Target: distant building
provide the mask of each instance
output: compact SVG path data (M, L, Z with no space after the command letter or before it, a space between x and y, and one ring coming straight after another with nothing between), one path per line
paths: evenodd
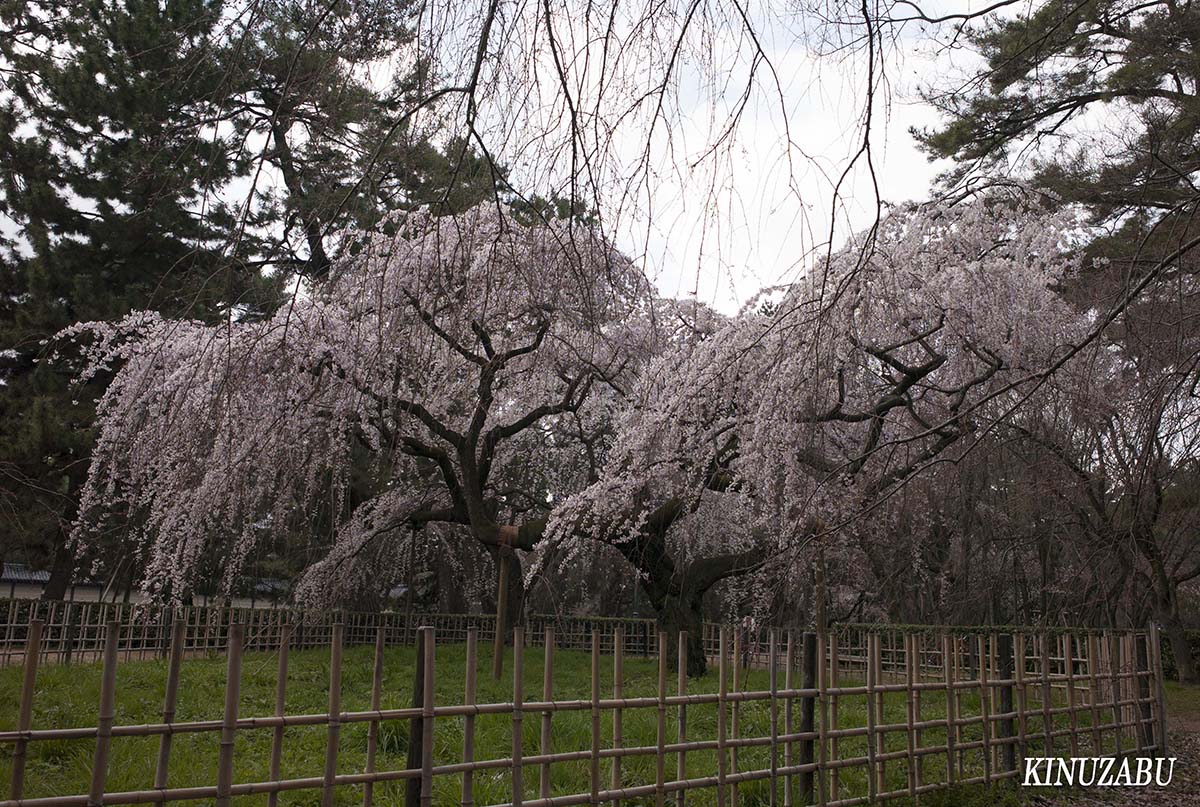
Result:
M200 593L195 594L192 599L194 605L225 604L234 607L272 607L286 603L290 589L290 582L276 578L253 578L245 580L239 588L243 593L231 598L226 602L223 598ZM0 570L0 598L17 599L39 599L50 576L48 571L34 569L25 563L6 562ZM144 598L140 591L110 590L106 592L100 582L80 581L69 587L63 598L68 601L91 602L103 600L113 602L120 601L141 602Z

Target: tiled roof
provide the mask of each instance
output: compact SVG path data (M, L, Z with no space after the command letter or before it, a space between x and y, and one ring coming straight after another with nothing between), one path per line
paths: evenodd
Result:
M25 563L4 563L0 578L0 583L15 583L44 584L49 580L50 572L32 569Z

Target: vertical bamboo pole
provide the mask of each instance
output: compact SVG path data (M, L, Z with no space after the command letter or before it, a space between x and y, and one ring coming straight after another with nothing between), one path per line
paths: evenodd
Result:
M344 625L339 621L333 625L331 637L331 656L327 711L327 737L321 801L323 807L332 807L334 799L334 781L337 771L337 761L339 749L340 731L342 657L344 640Z
M904 657L905 665L907 705L906 714L906 727L908 788L909 798L916 802L917 771L919 763L916 751L916 738L914 725L916 721L915 704L916 684L914 650L914 635L906 633L904 637Z
M770 789L768 802L771 807L775 807L777 801L778 779L778 725L779 727L777 654L778 648L778 634L776 628L770 628L768 639L768 670L770 697L769 707L770 711Z
M107 622L103 655L103 669L96 741L88 803L89 807L99 807L103 802L106 781L114 714L116 681L120 624L116 621Z
M1115 754L1120 758L1123 748L1123 735L1120 702L1120 689L1118 671L1120 663L1119 648L1117 637L1112 631L1105 631L1105 643L1109 649L1109 668L1111 703L1114 722L1115 746Z
M655 785L655 801L656 807L665 807L665 776L666 708L667 662L666 644L669 636L664 632L658 632L658 639L657 719L656 732Z
M793 764L793 750L794 744L791 738L793 731L793 699L790 693L794 687L794 631L788 630L787 635L784 666L784 688L789 694L785 697L784 714L784 732L789 738L784 745L784 766L790 771L785 775L784 786L784 807L793 807L793 789L794 777L790 770Z
M386 628L381 624L376 627L372 674L372 682L370 706L371 711L379 712L381 706L381 695ZM379 728L379 719L374 719L369 722L367 749L366 772L372 774L375 770ZM363 794L363 807L372 807L373 797L373 782L368 781L364 783Z
M1126 711L1133 735L1134 749L1138 756L1142 756L1143 746L1140 718L1140 705L1136 702L1138 698L1137 684L1137 658L1133 631L1127 631L1123 637L1123 657L1125 661L1125 672L1124 679L1127 694L1125 698L1131 702Z
M687 665L686 661L688 633L680 630L678 638L677 661L677 693L681 698L687 694ZM677 740L681 748L687 741L687 728L686 705L682 702L678 705L677 718ZM686 752L681 749L676 756L676 780L682 781L686 779ZM686 789L681 787L677 792L676 799L676 807L685 807L685 799Z
M600 720L600 631L593 629L591 633L591 747L589 776L590 792L590 804L595 805L600 803L599 797L600 787Z
M875 642L875 725L888 723L884 718L884 692L877 688L884 682L883 671L883 635L876 635ZM883 753L887 751L887 731L877 730L875 735L876 779L875 790L877 794L887 790L887 763L883 759ZM888 634L888 639L892 638L893 634Z
M992 730L991 721L991 696L989 684L988 668L990 664L987 644L985 636L981 634L977 638L978 666L977 664L980 696L980 717L982 733L982 754L985 784L991 786L993 772L993 763L991 739Z
M1088 656L1087 664L1089 685L1089 709L1091 724L1092 748L1092 755L1097 756L1101 755L1102 741L1100 726L1099 701L1100 695L1099 661L1100 657L1099 643L1097 637L1094 633L1089 632L1087 636Z
M461 807L473 807L473 771L470 766L474 761L475 715L469 709L464 718L463 760L467 767L462 776ZM466 665L466 676L464 696L464 703L469 706L475 705L476 687L478 628L473 626L467 629Z
M542 698L544 702L550 702L553 697L553 662L555 647L554 627L547 625L543 633L543 683ZM551 754L552 711L548 709L542 713L541 723L540 752L543 756ZM551 763L546 761L541 764L539 772L539 796L543 799L549 798L551 790Z
M868 632L866 638L866 730L867 780L869 801L874 801L878 791L878 785L876 755L876 679L878 668L874 661L878 646L878 636L873 632Z
M945 684L946 758L946 766L947 784L953 785L955 781L955 719L954 665L951 657L953 644L950 634L942 634L942 650L943 672Z
M423 656L419 663L423 666L422 719L420 798L421 807L431 807L432 799L435 690L436 675L435 663L436 636L434 627L423 627Z
M915 675L918 682L923 681L924 671L923 659L924 655L924 635L919 633L913 635L912 640L915 656ZM909 694L914 699L914 713L915 719L918 723L922 722L922 690L916 689ZM924 755L919 755L916 764L916 783L918 790L924 785ZM917 726L915 730L915 743L918 750L923 749L923 730Z
M1041 672L1042 710L1044 745L1042 756L1053 756L1053 721L1051 713L1052 697L1050 674L1049 634L1043 632L1040 636L1040 662Z
M42 640L43 624L40 620L32 620L28 628L24 652L22 684L17 723L17 730L23 732L31 730L33 697L35 689L37 669ZM13 753L12 771L10 792L12 800L20 800L23 794L25 766L27 757L28 739L22 738L16 741Z
M229 807L231 800L230 793L233 781L235 743L239 703L244 633L244 625L234 624L229 627L229 639L227 649L227 665L225 694L218 763L217 790L216 802L218 807Z
M828 634L824 627L820 627L816 636L817 658L817 679L819 714L818 730L819 738L817 781L817 789L818 805L824 806L828 800L827 774L829 758L827 745L828 741L827 737L829 729L829 707L826 690L828 685L827 660L827 649Z
M839 646L836 633L830 633L829 637L830 649L830 686L835 689L839 687L840 671ZM835 694L830 696L830 731L837 731L839 727L839 710L840 696ZM838 767L834 767L830 772L830 801L837 801L839 797L839 783L840 776ZM839 740L835 735L830 742L830 760L836 763L839 759Z
M616 790L622 786L621 759L619 752L623 745L623 718L622 709L619 705L613 709L613 747L619 753L613 757L611 769L611 789ZM614 631L613 639L614 645L614 655L613 666L614 678L613 687L614 699L620 701L623 697L623 659L624 639L623 630L619 625ZM620 799L614 799L612 803L615 807L620 804Z
M721 626L719 636L718 685L716 750L717 756L717 807L723 807L726 803L726 784L727 768L726 739L727 728L726 705L728 690L728 628Z
M511 783L512 787L512 807L520 807L523 800L523 715L524 635L522 627L518 626L513 629L513 643L514 651L513 666L512 759Z
M285 714L288 665L292 632L291 624L281 625L280 632L274 711L275 716L280 717ZM285 727L279 724L273 730L270 764L270 779L277 782L280 778L282 751ZM268 794L268 807L276 807L278 800L278 791Z
M1025 637L1022 633L1015 633L1012 638L1013 646L1013 671L1017 716L1017 744L1013 767L1023 766L1028 751L1027 744L1027 714L1028 706L1027 699Z
M1064 634L1063 641L1063 655L1067 678L1066 684L1068 716L1071 733L1070 737L1071 757L1079 757L1078 726L1078 720L1075 684L1075 660L1073 644L1075 637L1071 634Z
M738 757L738 747L736 743L740 736L740 701L734 699L731 706L731 737L735 742L729 750L730 762L729 772L736 776L739 770ZM735 629L733 641L733 672L732 689L735 694L741 690L742 676L743 631L740 627ZM735 780L730 786L730 807L739 807L740 795L739 783Z
M1154 674L1155 689L1154 702L1156 709L1156 755L1162 757L1167 756L1168 743L1165 704L1165 694L1163 668L1161 652L1161 634L1159 626L1155 624L1150 627L1149 639L1151 643L1150 656Z
M167 677L162 722L167 725L174 722L186 624L176 618L172 624ZM166 788L168 783L168 774L172 736L170 732L161 734L153 787L160 789Z

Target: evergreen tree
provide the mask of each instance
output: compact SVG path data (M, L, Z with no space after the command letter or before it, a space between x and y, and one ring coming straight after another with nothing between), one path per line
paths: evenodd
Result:
M459 144L443 153L417 132L408 110L426 77L419 65L382 82L365 69L406 42L409 2L311 4L288 2L225 3L218 0L90 0L79 3L0 3L0 217L0 452L1 561L18 559L54 569L46 597L62 596L76 561L64 543L89 462L94 400L105 382L99 378L88 391L69 387L70 363L51 361L53 334L78 321L115 319L140 308L209 322L262 317L278 304L286 284L298 274L320 277L338 250L332 234L348 224L370 225L385 208L435 202L454 209L494 191L494 175L484 162ZM132 557L109 568L128 575Z
M1167 253L1195 235L1194 208L1199 196L1192 179L1200 164L1200 10L1192 4L1163 0L1147 3L1124 0L1048 0L1014 16L986 16L966 30L968 41L984 60L977 70L962 79L940 84L926 91L926 98L946 115L945 125L916 134L931 156L953 158L957 163L947 178L953 182L981 175L990 179L1027 171L1035 185L1057 194L1065 202L1086 205L1097 223L1114 225L1116 238L1096 245L1106 253L1140 250L1144 259Z

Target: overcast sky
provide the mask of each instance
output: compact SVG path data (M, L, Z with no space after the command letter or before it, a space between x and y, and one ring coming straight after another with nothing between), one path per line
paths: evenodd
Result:
M734 166L722 179L726 183L719 214L705 216L712 176L702 171L690 177L690 187L665 170L655 191L653 218L647 231L646 216L624 216L617 222L618 239L623 249L642 259L663 295L693 297L732 314L760 288L792 280L826 250L834 208L832 187L862 141L864 65L860 58L839 62L815 59L800 46L771 50L771 59L780 78L793 148L786 147L779 97L762 97L750 106L753 113L743 122ZM918 148L909 128L936 125L938 114L920 100L916 89L957 68L963 56L929 56L927 45L915 37L901 43L887 67L886 92L875 102L871 139L879 196L885 203L927 199L935 176L946 165L932 164ZM864 161L840 189L834 247L843 242L848 232L868 226L875 216L875 192ZM698 104L691 124L700 134L709 110Z

